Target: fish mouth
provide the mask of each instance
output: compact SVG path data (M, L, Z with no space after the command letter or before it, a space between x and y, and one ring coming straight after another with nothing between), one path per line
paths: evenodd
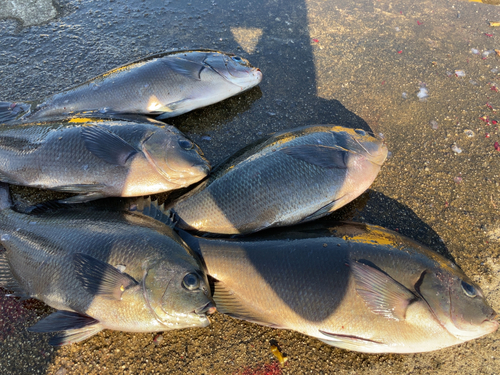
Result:
M209 301L208 303L201 307L194 310L194 313L202 316L209 315L213 314L216 310L216 307L214 302L213 301Z

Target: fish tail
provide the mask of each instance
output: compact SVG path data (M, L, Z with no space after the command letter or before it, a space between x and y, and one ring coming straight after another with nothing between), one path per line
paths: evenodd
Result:
M8 184L1 182L0 183L0 211L11 207L12 203Z
M12 121L18 119L22 116L29 112L31 106L29 103L17 102L19 103L13 102L0 102L0 123L4 123Z

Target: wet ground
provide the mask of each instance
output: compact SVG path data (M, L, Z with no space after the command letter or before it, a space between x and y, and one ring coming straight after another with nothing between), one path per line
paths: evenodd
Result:
M494 50L499 47L500 29L490 26L488 21L500 21L500 7L474 2L447 1L291 0L246 1L236 0L145 1L117 0L106 2L83 0L59 1L32 1L28 7L19 1L0 0L0 35L0 99L18 100L43 97L153 52L175 49L211 48L238 53L260 68L265 76L260 87L216 105L170 120L199 144L213 164L266 133L322 122L382 132L392 153L370 191L326 220L344 218L385 226L417 240L455 260L471 278L480 284L495 309L500 311L500 157L499 136L500 108L500 59ZM50 348L47 335L29 334L25 329L52 310L33 300L21 302L0 292L0 374L114 374L118 373L217 374L352 374L429 373L492 374L500 372L500 333L437 352L411 355L368 355L332 348L316 340L296 333L265 328L216 314L210 327L154 334L134 334L106 331L83 343L61 348ZM21 205L54 197L36 189L14 188L14 197ZM273 339L290 358L284 367L279 364L269 349Z

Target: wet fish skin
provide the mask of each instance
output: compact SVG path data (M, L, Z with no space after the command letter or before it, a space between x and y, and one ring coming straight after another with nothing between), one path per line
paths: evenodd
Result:
M85 200L108 196L136 196L157 193L187 186L204 178L211 168L199 147L172 126L159 127L148 123L117 121L110 121L88 118L74 118L69 120L58 120L49 122L6 125L0 126L0 180L8 183L76 193L85 195L76 199Z
M19 295L39 299L59 311L42 320L29 330L36 332L64 331L50 341L55 345L62 345L83 340L104 329L118 330L132 332L151 332L190 327L205 327L210 323L205 313L215 310L211 297L207 278L197 257L169 227L145 215L86 205L84 207L52 208L29 214L20 213L8 208L0 212L0 226L1 242L7 251L0 254L0 286L13 290Z
M321 217L347 204L366 190L375 179L387 155L387 148L383 141L369 135L364 131L329 125L313 125L279 133L242 150L217 167L203 183L173 203L169 208L178 218L178 228L221 234L240 234L255 232L268 227L291 225Z
M198 237L181 230L179 233L189 246L202 256L209 275L216 280L213 294L218 311L237 318L272 327L294 330L319 339L330 345L346 349L370 353L411 353L432 351L474 339L495 331L498 327L495 313L485 300L481 289L450 261L427 248L398 234L376 226L354 223L340 223L327 229L317 224L263 232L245 237L230 239Z
M0 123L17 119L24 121L45 120L51 117L83 112L101 114L139 114L159 115L162 119L179 115L195 109L219 102L259 84L262 78L262 73L243 58L217 51L181 51L154 55L109 71L80 85L39 101L27 102L0 102Z

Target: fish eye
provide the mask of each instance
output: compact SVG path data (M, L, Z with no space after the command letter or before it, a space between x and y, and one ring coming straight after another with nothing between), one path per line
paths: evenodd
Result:
M358 135L365 136L366 134L366 132L364 130L360 129L355 129L355 131Z
M463 281L461 281L461 285L462 289L467 296L473 298L477 296L477 291L475 287Z
M232 59L237 62L241 62L243 60L241 58L237 56L233 56Z
M189 140L184 138L185 139L179 139L178 143L180 147L181 147L186 150L190 150L194 147L194 143L193 142Z
M188 273L190 274L185 275L183 279L182 285L188 290L194 290L199 289L200 285L200 280L197 274L193 273Z

